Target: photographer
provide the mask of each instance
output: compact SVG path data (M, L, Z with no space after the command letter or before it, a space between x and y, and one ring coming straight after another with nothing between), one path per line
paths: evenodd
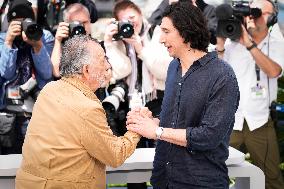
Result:
M110 19L109 23L107 26L104 38L104 44L107 56L112 67L112 72L114 80L122 80L127 83L128 89L128 94L125 95L125 102L123 104L126 114L129 110L129 100L136 90L137 91L142 94L142 98L145 106L146 106L153 112L153 116L157 117L160 113L162 100L165 87L165 79L169 63L172 59L163 45L159 43L160 27L156 27L151 38L149 33L150 25L144 18L140 9L137 5L132 2L127 0L117 2L113 9L113 14L114 18ZM153 147L154 144L153 140L145 140L144 137L138 145L138 147ZM119 127L125 128L125 122L126 118L124 116L124 123L117 126ZM128 187L138 188L139 186L128 184ZM143 188L147 188L145 184Z
M160 111L160 104L165 86L165 81L168 64L172 59L169 55L165 47L159 43L160 27L156 28L151 39L148 33L150 26L143 17L142 13L138 6L132 2L127 0L116 3L113 10L114 18L110 20L105 32L104 41L104 45L106 50L106 54L109 59L110 64L112 65L113 77L116 80L125 80L129 88L129 92L128 96L131 96L134 91L137 90L142 93L143 100L146 104L152 100L156 116L158 116ZM132 25L133 29L132 35L125 37L121 36L123 32L120 26L126 23ZM118 37L114 37L117 35L121 35Z
M70 29L70 23L72 23L75 21L85 29L81 30L81 32L85 34L90 35L91 33L91 24L90 15L88 9L83 5L79 3L73 3L75 4L70 4L64 11L63 16L64 22L60 22L56 32L55 39L54 47L52 52L51 59L53 67L53 76L57 78L60 76L59 71L59 66L61 54L61 49L63 40L69 38L72 31Z
M277 5L271 1L265 0L254 0L250 6L252 8L257 8L261 9L260 15L255 16L251 15L243 17L244 23L241 27L242 30L240 38L236 40L227 39L224 47L224 40L219 38L218 42L217 50L220 54L224 54L224 59L231 65L235 72L237 77L240 90L240 100L239 107L236 114L234 129L230 139L230 145L235 148L240 149L243 144L250 154L253 163L257 166L262 169L265 174L266 188L283 189L284 185L279 167L279 153L275 131L270 115L270 106L272 101L276 100L277 94L277 78L282 76L284 65L284 55L282 51L284 44L283 36L276 37L270 34L270 29L277 21Z
M52 67L50 59L50 54L53 47L54 38L50 32L41 29L35 22L35 17L31 5L31 3L25 0L14 0L9 4L9 8L7 16L9 24L8 31L0 34L0 77L1 75L0 84L1 88L0 95L1 122L3 127L3 122L7 121L6 113L12 113L12 118L16 113L16 118L11 120L10 125L12 129L16 129L16 145L13 140L7 148L2 148L2 153L21 153L21 148L23 140L30 117L31 109L35 99L28 98L28 96L34 95L32 94L28 94L22 95L20 88L24 84L29 85L31 80L31 87L34 88L33 91L38 91L43 88L46 83L52 80ZM27 98L28 100L28 104L26 104Z

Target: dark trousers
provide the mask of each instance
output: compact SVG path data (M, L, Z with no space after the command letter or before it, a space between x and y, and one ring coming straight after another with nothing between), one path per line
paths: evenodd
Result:
M9 154L21 154L22 152L22 147L24 140L27 128L30 118L25 117L21 116L17 116L15 122L14 134L13 137L14 137L13 141L13 145L10 147L5 147L0 144L0 154L4 155Z
M272 121L270 119L266 124L256 130L250 131L246 122L244 122L243 129L242 131L238 131L234 130L231 135L230 142L230 146L235 147L233 148L239 149L244 144L247 150L250 154L252 160L255 165L260 168L264 172L265 176L266 189L284 189L284 185L281 172L279 168L279 150L274 126Z

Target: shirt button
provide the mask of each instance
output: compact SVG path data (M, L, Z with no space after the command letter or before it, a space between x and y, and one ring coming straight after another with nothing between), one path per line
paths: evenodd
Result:
M169 162L165 163L168 165L171 163Z
M182 85L179 81L178 85L181 86Z

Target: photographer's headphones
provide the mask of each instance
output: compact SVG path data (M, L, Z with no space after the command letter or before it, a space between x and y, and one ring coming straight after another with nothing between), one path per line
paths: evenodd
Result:
M277 0L273 1L274 0L266 0L271 3L273 7L273 13L268 17L267 22L267 26L268 28L272 27L276 22L277 24L278 18L278 14L279 10L278 7Z

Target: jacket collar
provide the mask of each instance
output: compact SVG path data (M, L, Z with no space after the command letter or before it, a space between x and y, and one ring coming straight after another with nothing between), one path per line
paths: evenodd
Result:
M73 86L79 90L87 97L93 100L99 101L96 95L95 94L88 85L87 85L79 79L75 77L62 77L61 79L62 81L67 83Z

